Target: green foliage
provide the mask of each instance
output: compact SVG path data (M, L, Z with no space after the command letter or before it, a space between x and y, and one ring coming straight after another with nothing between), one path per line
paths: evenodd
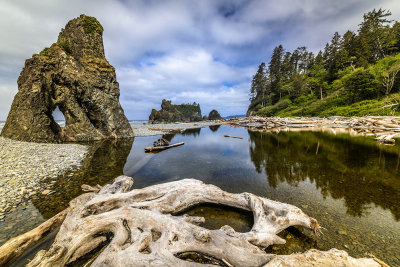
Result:
M72 48L70 43L68 39L63 39L59 41L58 44L68 55L72 54Z
M49 48L45 48L38 54L43 57L48 57L50 54L50 49Z
M299 47L292 52L286 51L281 44L274 48L270 61L267 65L262 62L253 78L250 93L251 99L248 111L265 116L301 116L346 115L351 116L355 114L384 114L398 111L391 109L382 111L379 105L384 106L382 97L390 98L390 94L400 91L400 23L387 18L392 14L384 9L374 10L363 15L364 19L357 32L347 31L342 37L337 31L333 36L330 42L326 44L325 49L314 56L313 52L308 52L306 47Z
M201 116L201 112L200 105L195 102L192 104L187 103L189 104L172 105L186 118L188 118L192 116L197 113Z
M291 105L289 104L293 103L288 99L283 99L271 106L265 107L256 112L257 115L273 116L279 111L285 109Z
M259 104L255 107L255 111L257 111L263 108L264 107L260 104Z
M82 24L83 23L84 30L86 34L97 33L102 34L104 29L97 19L95 17L85 16L84 16L83 20Z
M377 97L379 92L378 83L374 76L372 72L363 68L359 68L350 74L344 77L344 83L345 93L348 103L350 104L364 100L373 98Z

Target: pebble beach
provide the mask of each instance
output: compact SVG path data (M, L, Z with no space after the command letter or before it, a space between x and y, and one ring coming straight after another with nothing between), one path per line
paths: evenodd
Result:
M4 219L7 213L14 212L19 205L26 205L25 202L29 200L31 196L38 192L45 194L52 194L51 189L52 179L64 174L75 168L79 168L80 164L85 157L88 150L86 146L75 144L51 144L22 142L0 137L0 221Z

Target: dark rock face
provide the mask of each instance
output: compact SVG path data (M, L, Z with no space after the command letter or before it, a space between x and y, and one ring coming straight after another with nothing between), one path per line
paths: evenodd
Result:
M103 27L95 18L83 15L69 22L59 35L58 41L26 61L23 69L18 79L18 92L15 97L5 125L0 135L13 139L25 141L48 142L81 141L96 140L110 138L124 138L133 137L133 132L121 106L119 102L120 93L114 67L109 64L105 57L102 37ZM64 115L67 124L62 128L55 122L52 113L57 107Z
M222 118L218 111L214 109L211 111L210 112L208 118L210 120L221 120Z
M180 122L187 122L200 121L202 120L201 113L200 105L195 103L191 104L174 105L170 103L172 102L164 99L163 98L161 106L161 110L157 111L158 110L153 109L149 117L149 123L157 123Z

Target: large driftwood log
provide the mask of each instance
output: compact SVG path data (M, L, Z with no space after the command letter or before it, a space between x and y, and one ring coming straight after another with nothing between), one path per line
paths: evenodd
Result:
M133 182L131 177L120 176L110 185L105 186L96 194L85 194L71 201L68 215L62 225L54 243L48 251L40 251L28 266L58 266L83 264L85 258L87 266L100 266L205 266L198 263L183 260L193 255L202 258L205 263L226 266L278 266L282 262L288 262L290 266L295 266L292 262L299 261L306 263L317 257L316 262L328 263L330 259L336 261L328 266L381 266L372 259L353 259L344 252L331 251L325 252L312 251L304 254L281 256L266 253L263 249L273 244L282 244L286 242L276 234L291 225L299 225L310 229L318 234L320 229L316 220L306 215L297 207L263 198L249 193L235 194L226 192L213 185L208 185L191 178L129 191ZM250 232L238 233L231 226L224 226L217 230L208 230L197 225L205 220L201 217L181 216L175 215L201 203L211 203L230 206L254 212L254 224Z

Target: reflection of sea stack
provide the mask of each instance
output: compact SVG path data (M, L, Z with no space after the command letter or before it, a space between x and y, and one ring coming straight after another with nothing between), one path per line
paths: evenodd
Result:
M2 132L2 136L18 140L29 141L55 142L97 140L107 138L124 138L133 136L133 132L121 106L119 102L119 85L116 79L115 68L105 59L102 36L103 28L95 18L83 15L69 22L59 35L57 42L27 60L18 80L18 92L15 97L5 125ZM55 121L51 113L58 107L64 115L66 120L66 126L61 128Z
M216 132L220 127L222 125L210 125L209 128L212 132Z

